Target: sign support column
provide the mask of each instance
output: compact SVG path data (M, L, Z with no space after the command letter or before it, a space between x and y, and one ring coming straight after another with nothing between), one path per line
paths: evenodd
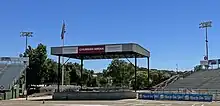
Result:
M150 62L149 58L151 57L147 57L147 61L148 65L147 63L148 71L148 84L150 88L150 74L149 70L150 72L149 66Z
M137 78L136 77L137 77L136 73L137 75L137 68L136 70L137 64L137 58L135 53L135 86L134 85L135 89L135 93L137 89Z
M81 63L80 76L81 74L80 79L80 84L82 90L83 83L82 85L83 80L82 82L82 77L83 65L83 57L81 57Z
M60 60L60 56L58 56L58 75L57 82L58 80L57 92L60 92L60 77L61 67Z

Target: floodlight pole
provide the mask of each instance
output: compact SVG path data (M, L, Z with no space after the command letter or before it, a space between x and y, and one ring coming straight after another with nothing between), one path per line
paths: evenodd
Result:
M178 73L178 64L176 64L176 70Z
M207 61L209 59L208 56L208 49L209 51L208 46L208 31L206 26L205 30L206 28L206 40L205 38L206 46L206 51Z
M148 87L150 87L150 57L147 57L147 61L148 73Z
M64 57L62 55L62 75L61 84L63 89L64 81L64 67L65 69L64 62ZM63 41L62 39L63 43L62 47L64 47L64 38Z
M26 41L25 47L26 57L28 57L27 51L28 47L28 37L32 37L33 36L33 32L22 32L20 33L21 35L19 36L24 37L25 37ZM27 69L25 69L25 94L26 92L25 97L26 95L26 101L28 97L27 94L27 87L28 89L27 82Z
M207 60L208 62L209 58L208 55L209 57L208 52L209 54L208 49L208 27L212 27L211 23L212 25L212 21L205 21L207 22L202 22L198 25L200 25L199 28L205 28L205 33L206 33L205 37L206 49L206 55L205 60ZM208 69L208 65L206 68Z

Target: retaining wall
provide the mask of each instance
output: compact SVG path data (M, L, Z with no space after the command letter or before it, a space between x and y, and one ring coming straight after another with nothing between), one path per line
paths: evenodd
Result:
M136 98L136 93L134 92L129 91L127 92L55 92L53 95L53 99L58 100L113 100L128 99L132 99Z

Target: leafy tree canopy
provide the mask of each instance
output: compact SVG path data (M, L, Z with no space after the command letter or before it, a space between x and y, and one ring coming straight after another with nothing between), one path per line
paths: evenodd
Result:
M106 69L103 69L103 72L95 73L95 71L93 70L83 69L82 76L80 72L81 65L77 63L67 62L64 66L63 64L65 71L65 84L71 84L78 85L82 84L84 86L94 87L99 86L113 86L130 87L134 87L135 80L134 79L134 65L123 60L115 59L113 59ZM30 47L32 46L28 46L28 48L25 53L19 55L20 57L25 56L29 56L30 61L29 62L29 66L27 70L27 81L28 85L49 84L56 84L58 79L57 80L58 74L58 69L57 71L58 64L57 62L47 57L47 53L46 46L42 44L37 44L39 45L35 48ZM147 70L147 68L139 67L137 67L137 86L139 89L142 88L149 86L153 86L158 84L169 78L174 75L178 74L179 73L173 71L163 70L151 69L150 71L150 75L148 75ZM198 65L195 69L195 70L199 70L200 68ZM150 79L150 83L148 83L148 76ZM23 78L22 76L21 79Z

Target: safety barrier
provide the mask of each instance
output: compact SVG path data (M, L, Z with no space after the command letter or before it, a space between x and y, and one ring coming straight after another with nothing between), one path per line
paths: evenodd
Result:
M123 92L121 91L117 92L119 91L111 92L96 92L91 91L87 92L55 92L52 97L53 97L54 100L112 100L129 99L134 99L136 98L136 94L135 92L127 91Z
M167 93L182 94L206 94L213 95L213 99L211 100L216 101L220 101L220 89L190 89L184 88L181 88L177 89L171 89L156 91L150 91L153 93Z
M210 102L212 101L213 95L207 94L182 94L166 93L151 93L153 92L148 93L140 92L142 93L138 93L138 99L154 100L169 100L184 101L197 101Z

